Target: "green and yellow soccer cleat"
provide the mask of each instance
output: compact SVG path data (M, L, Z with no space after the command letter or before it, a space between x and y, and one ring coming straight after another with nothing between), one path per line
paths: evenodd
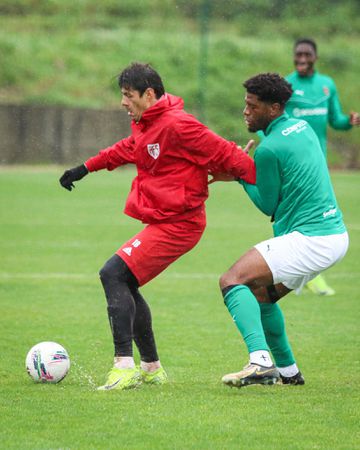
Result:
M266 367L256 364L251 363L244 367L242 371L225 375L222 379L223 383L231 387L237 387L239 388L245 386L257 384L269 385L273 385L277 383L280 379L280 375L278 369L274 365L270 367Z
M335 291L328 285L322 275L318 275L313 279L306 284L306 287L313 293L317 295L326 296L331 296L335 295Z
M167 383L168 379L167 375L163 367L161 367L152 372L145 371L142 369L140 369L141 377L143 383L148 384L159 385Z
M107 390L122 390L135 388L139 386L142 382L140 373L138 368L124 369L120 369L113 367L108 374L108 378L105 385L97 388L97 389L102 391Z

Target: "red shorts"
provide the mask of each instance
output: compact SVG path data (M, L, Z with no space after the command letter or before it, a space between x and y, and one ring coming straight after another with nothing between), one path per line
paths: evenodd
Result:
M137 280L140 286L145 284L163 271L173 262L181 256L191 250L199 241L204 231L206 224L205 212L200 213L202 214L192 218L174 223L163 223L147 225L144 229L129 240L115 253L123 259Z

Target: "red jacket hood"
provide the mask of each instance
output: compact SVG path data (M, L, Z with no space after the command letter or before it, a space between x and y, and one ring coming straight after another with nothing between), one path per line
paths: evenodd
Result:
M166 93L152 106L144 111L140 120L139 123L148 121L152 121L155 117L167 111L174 110L182 110L184 107L184 102L182 98L175 96L171 94Z

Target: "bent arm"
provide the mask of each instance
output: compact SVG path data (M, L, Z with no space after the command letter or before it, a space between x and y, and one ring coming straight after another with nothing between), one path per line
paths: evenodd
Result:
M280 170L278 166L278 161L273 152L272 152L266 148L262 148L259 146L254 155L255 159L256 173L257 178L256 185L252 185L240 180L239 182L242 184L246 192L257 208L270 217L275 214L279 202L281 186L281 179Z
M350 120L350 116L343 113L337 90L335 84L331 87L331 95L329 103L329 124L332 128L340 130L348 130L352 128Z
M232 175L236 178L240 178L251 184L255 183L256 179L255 165L253 159L233 142L230 142L218 135L189 115L180 122L176 124L176 128L174 131L176 138L183 150L182 156L197 165L206 166L215 172L224 172Z

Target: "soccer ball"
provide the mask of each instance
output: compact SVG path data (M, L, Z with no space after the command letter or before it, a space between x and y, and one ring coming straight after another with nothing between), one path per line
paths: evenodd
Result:
M26 368L29 375L35 382L50 383L57 383L64 379L68 372L70 367L70 360L67 352L60 344L53 342L41 342L31 348L26 357Z

